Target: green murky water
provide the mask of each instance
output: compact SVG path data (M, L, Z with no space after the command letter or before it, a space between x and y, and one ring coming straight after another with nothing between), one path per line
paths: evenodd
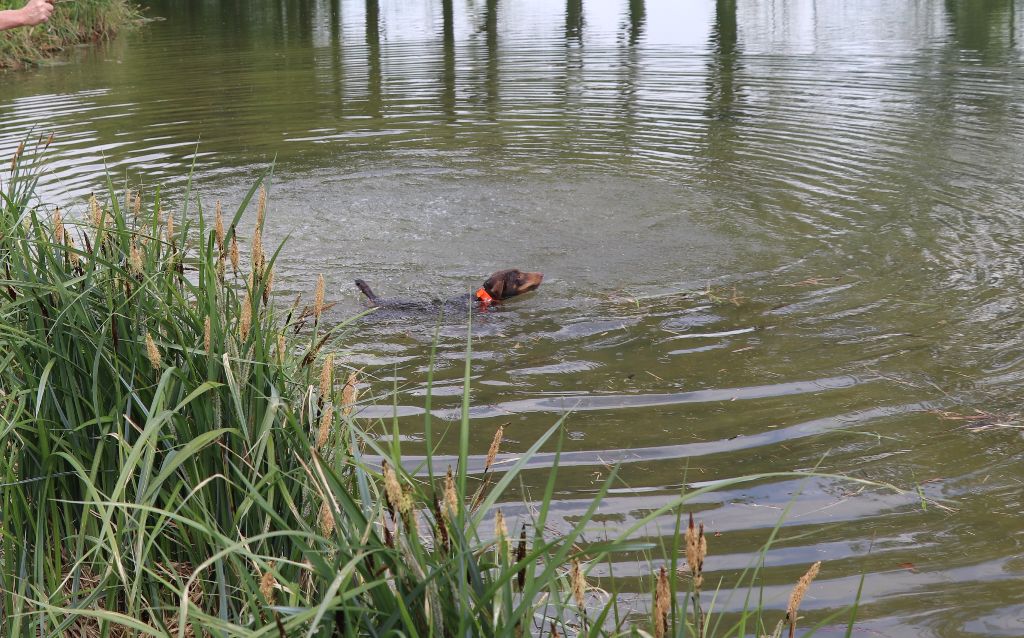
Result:
M697 509L711 532L708 583L725 582L718 609L738 610L746 593L728 590L792 499L782 538L767 558L765 595L771 608L784 609L790 586L814 559L826 561L803 606L813 623L849 602L866 571L857 635L912 636L1007 636L1024 634L1024 476L1019 412L1024 378L1024 58L1024 4L1011 1L882 1L383 0L246 3L224 2L152 3L150 15L165 18L100 49L78 51L70 63L0 77L0 155L7 156L29 130L58 134L42 191L49 202L79 201L100 184L103 165L151 183L186 173L199 139L195 179L206 200L238 201L255 175L276 159L268 235L290 239L277 276L283 293L310 292L317 273L324 272L339 321L361 309L352 278L363 277L382 293L425 297L466 291L496 268L515 266L547 273L541 291L483 316L474 326L473 446L482 456L497 426L505 424L505 452L514 455L570 410L554 529L583 510L612 462L621 462L622 485L600 512L609 529L626 526L682 487L757 472L814 468L894 483L911 490L900 496L826 479L764 481L703 497ZM354 336L343 358L368 376L364 396L384 397L396 384L406 450L420 454L429 317L398 317L370 322ZM434 406L442 419L458 415L466 320L454 317L442 326ZM626 592L636 591L649 566L626 557L613 568ZM550 457L540 457L526 476L532 490L544 484ZM390 397L363 415L390 415ZM836 620L818 635L842 635Z

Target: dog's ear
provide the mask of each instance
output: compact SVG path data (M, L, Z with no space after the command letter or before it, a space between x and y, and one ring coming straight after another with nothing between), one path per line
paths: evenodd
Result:
M492 274L484 283L482 287L493 298L499 300L503 298L507 280L505 271L499 271L499 272Z
M514 269L506 272L504 279L504 289L506 296L510 297L518 295L520 292L521 278L521 271Z

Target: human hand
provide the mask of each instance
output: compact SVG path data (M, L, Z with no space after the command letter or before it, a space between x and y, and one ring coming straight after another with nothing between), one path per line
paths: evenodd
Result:
M53 4L53 0L29 0L25 6L20 10L22 22L25 26L33 26L47 21L54 10Z

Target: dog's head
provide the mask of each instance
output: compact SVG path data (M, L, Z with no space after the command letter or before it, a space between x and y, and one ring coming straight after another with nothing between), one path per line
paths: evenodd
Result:
M508 269L495 272L483 283L482 288L495 300L501 300L516 296L534 290L539 287L543 279L543 273L537 272L524 272L517 269Z

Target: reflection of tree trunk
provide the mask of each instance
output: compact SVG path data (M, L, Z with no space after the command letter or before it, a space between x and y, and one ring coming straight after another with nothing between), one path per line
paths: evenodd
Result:
M454 118L455 112L455 99L456 83L455 60L454 28L453 19L453 0L442 0L442 10L443 24L442 28L443 58L442 89L441 102L443 110L450 118Z
M731 117L735 93L735 72L738 66L737 22L735 0L717 0L715 18L710 38L711 64L708 73L708 93L709 117L712 121Z
M582 0L567 0L566 5L566 23L565 28L566 34L566 38L581 40L582 38L584 22L583 17L583 5Z
M961 50L976 51L985 62L1004 62L1014 48L1014 0L946 0L945 5L947 19L951 36Z
M498 45L498 0L487 0L485 19L486 43L488 59L487 64L486 90L488 110L492 119L496 119L498 114L498 84L499 68Z
M369 112L373 115L379 117L381 113L382 87L379 24L379 0L366 0L366 35L368 74L368 88Z
M643 33L645 24L646 14L645 0L629 0L629 44L636 45Z
M332 90L337 108L342 109L344 97L343 86L343 75L344 71L342 39L342 25L341 0L330 0L330 39L332 82Z
M717 179L730 173L721 164L730 164L735 157L736 144L735 133L737 113L735 107L737 89L735 76L740 67L740 53L737 31L736 0L716 0L716 10L709 41L709 60L707 74L705 153L707 160L705 167L711 177Z

